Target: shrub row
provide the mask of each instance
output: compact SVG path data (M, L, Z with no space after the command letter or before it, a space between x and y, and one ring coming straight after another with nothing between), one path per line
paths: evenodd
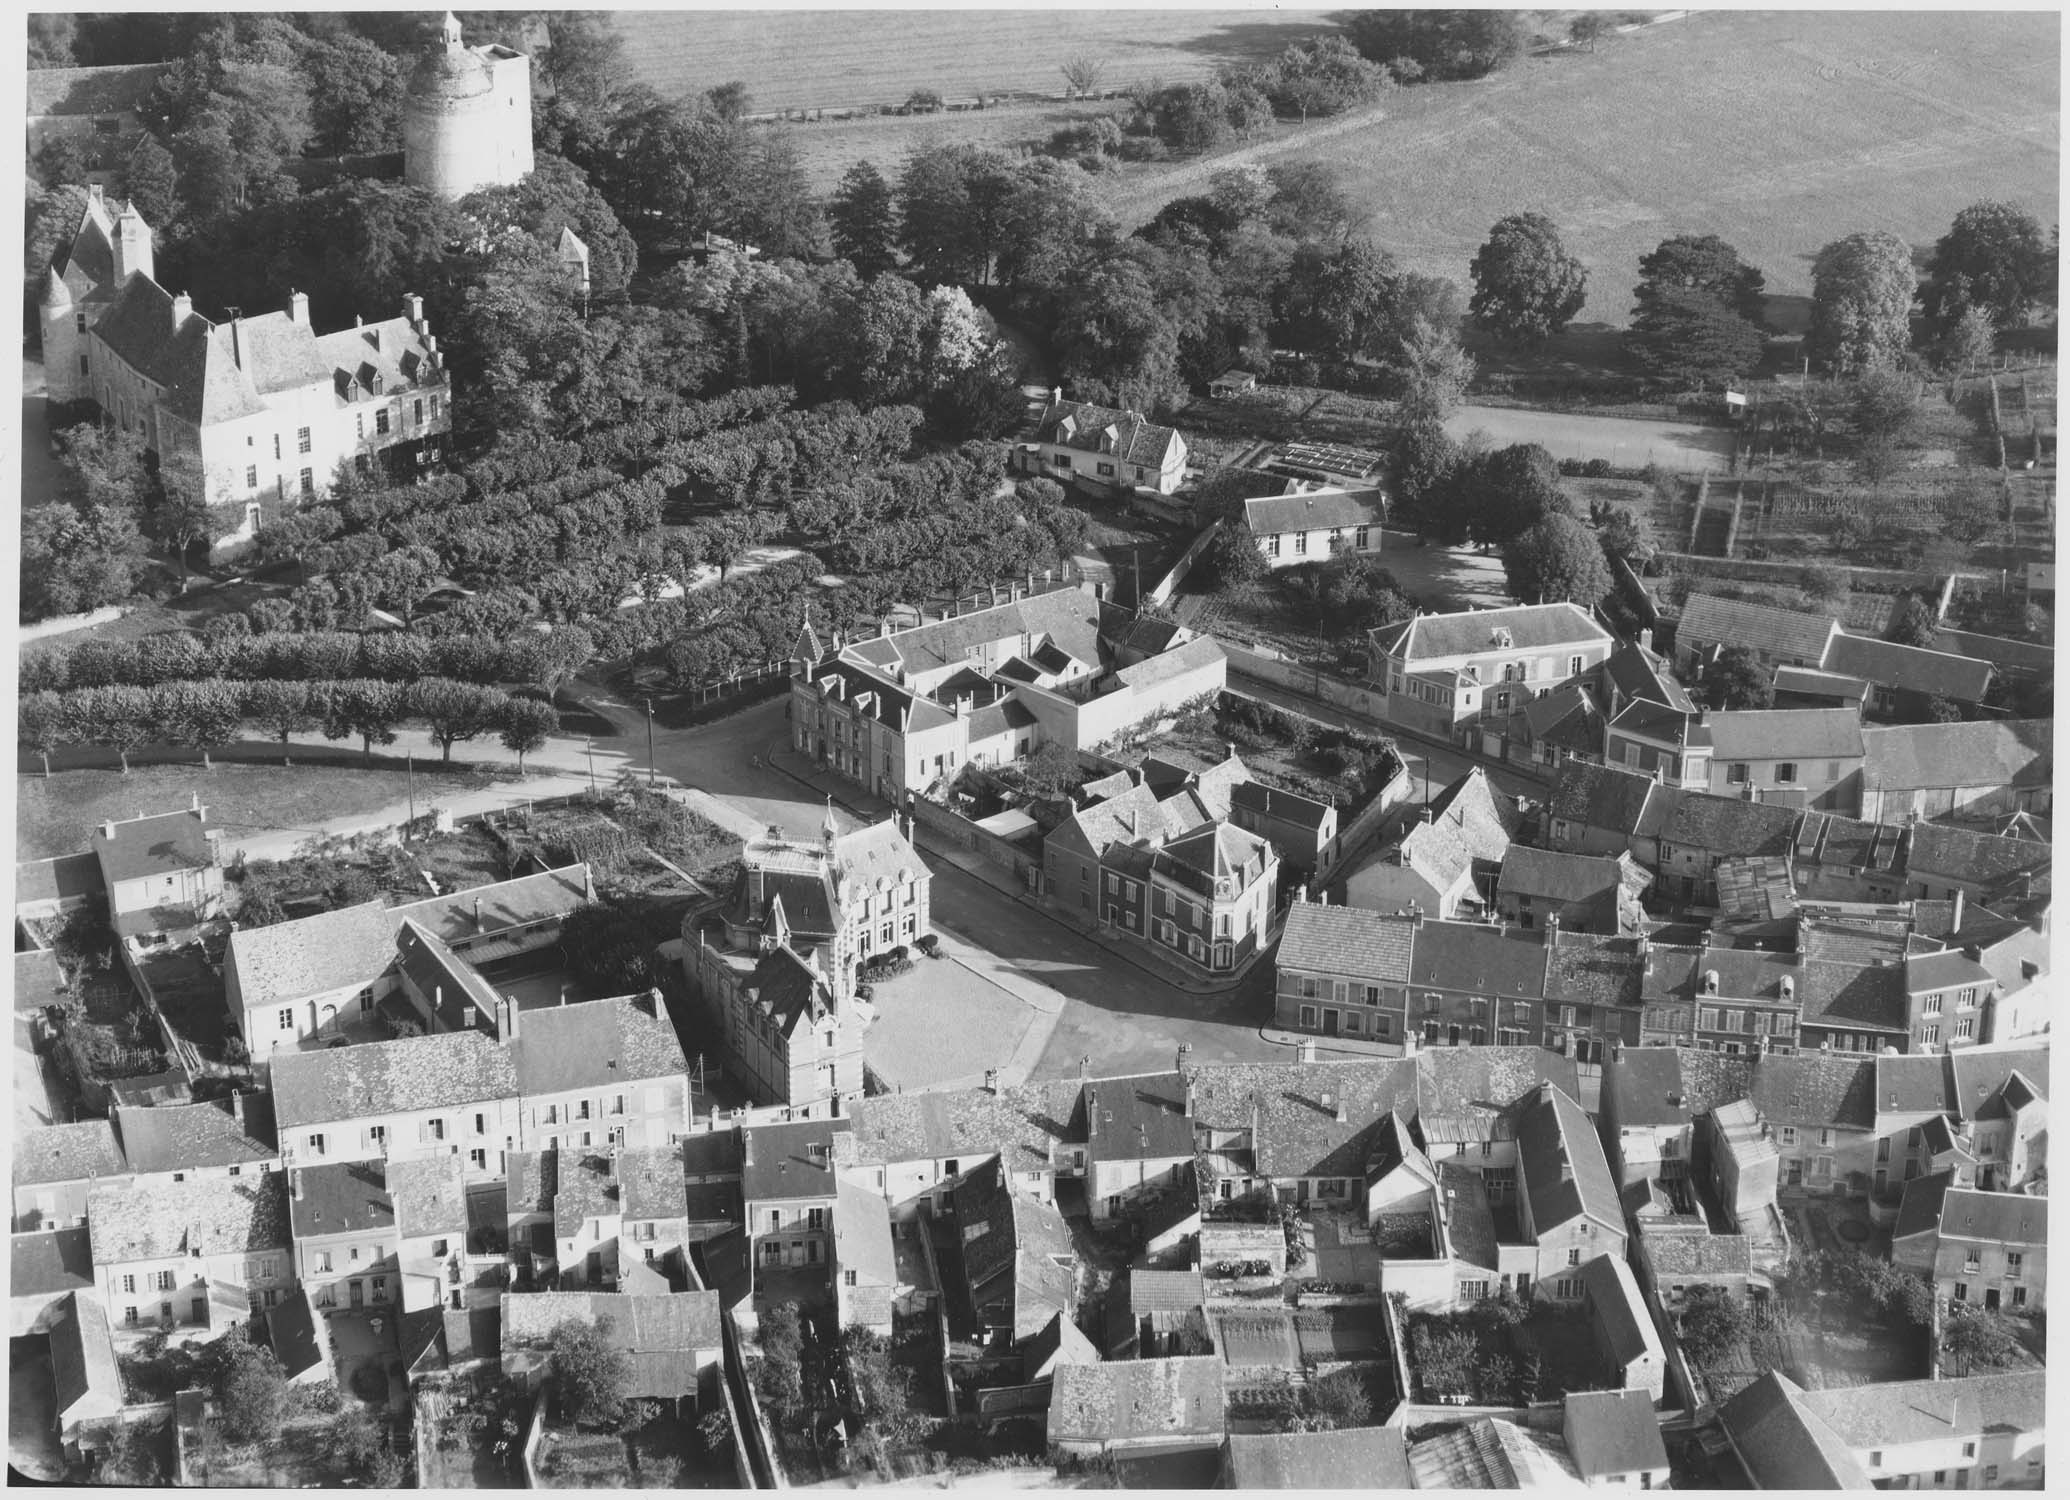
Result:
M93 640L27 655L20 665L19 690L23 693L114 686L147 686L192 679L273 680L377 679L396 683L436 677L481 684L506 682L554 685L586 661L591 642L581 632L563 627L551 633L528 631L503 639L473 634L430 637L404 633L368 634L340 631L204 636L168 632L129 641Z

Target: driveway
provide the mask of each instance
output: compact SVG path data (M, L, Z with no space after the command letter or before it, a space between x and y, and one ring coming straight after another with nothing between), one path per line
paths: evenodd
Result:
M1723 471L1730 467L1731 432L1684 423L1580 415L1463 405L1446 418L1446 432L1458 441L1475 431L1484 432L1496 447L1533 442L1546 448L1555 459L1602 459L1618 467L1640 468L1655 462L1674 472Z

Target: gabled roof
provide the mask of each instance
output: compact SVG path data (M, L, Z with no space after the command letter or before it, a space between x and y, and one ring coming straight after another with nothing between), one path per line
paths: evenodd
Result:
M779 1036L792 1036L801 1017L815 1023L834 1010L833 991L828 977L808 958L783 941L764 955L742 987L744 1000L770 1018Z
M358 1233L394 1229L396 1220L394 1201L387 1188L385 1166L381 1160L290 1168L290 1223L297 1239L346 1233Z
M91 1119L30 1130L17 1135L12 1154L13 1181L16 1187L38 1184L73 1182L126 1176L132 1170L113 1126L108 1120Z
M1875 1102L1877 1113L1939 1113L1959 1108L1954 1092L1950 1059L1944 1055L1880 1055L1873 1060L1876 1069Z
M885 1286L895 1286L899 1280L888 1204L882 1196L843 1179L837 1183L837 1196L833 1219L834 1258L841 1270L857 1272L858 1279Z
M1194 1075L1194 1120L1215 1130L1248 1131L1257 1123L1252 1150L1260 1175L1278 1178L1313 1176L1356 1177L1362 1175L1379 1122L1392 1110L1414 1108L1418 1085L1418 1058L1369 1058L1342 1062L1276 1062L1198 1068Z
M1768 1489L1868 1489L1873 1486L1845 1440L1805 1400L1806 1392L1786 1376L1770 1370L1726 1402L1719 1412L1735 1449L1756 1485Z
M1091 1162L1162 1160L1193 1156L1193 1124L1185 1109L1187 1090L1183 1076L1173 1073L1100 1080L1086 1084L1086 1138Z
M1653 778L1615 767L1568 760L1556 772L1548 807L1550 817L1582 826L1622 832L1629 836L1651 837L1657 834L1675 797Z
M1246 781L1235 786L1228 792L1231 807L1244 807L1273 820L1291 823L1308 830L1319 831L1334 811L1330 804L1253 781Z
M1863 756L1863 731L1857 710L1846 708L1811 708L1726 711L1715 711L1706 716L1716 759L1723 761L1751 761L1798 758L1805 761L1854 759Z
M1689 791L1680 798L1658 833L1663 841L1723 855L1747 857L1786 855L1791 851L1799 810L1782 805Z
M56 1413L60 1423L84 1416L111 1416L124 1405L124 1394L119 1365L106 1312L97 1298L82 1291L71 1294L67 1310L50 1329L49 1340Z
M1867 728L1862 731L1865 789L1891 791L1967 787L2011 787L2048 786L2052 777L2052 720L1990 720Z
M1754 1062L1751 1098L1763 1117L1774 1124L1813 1128L1829 1127L1868 1130L1874 1127L1876 1111L1875 1089L1876 1059L1814 1053L1791 1055L1764 1053Z
M1030 1338L1059 1313L1071 1316L1075 1299L1076 1255L1069 1229L1057 1210L1016 1187L994 1158L965 1175L952 1190L953 1213L973 1304L991 1300L985 1290L1008 1278L1015 1340Z
M1245 520L1251 532L1260 537L1284 533L1382 524L1386 513L1384 493L1378 489L1349 490L1331 489L1249 499L1244 502Z
M470 1030L337 1048L276 1054L271 1063L276 1116L282 1130L406 1111L427 1111L519 1096L519 1076L508 1050L480 1032ZM528 1012L526 1022L556 1011Z
M1356 1489L1405 1490L1413 1488L1404 1428L1379 1426L1299 1433L1231 1433L1226 1441L1229 1487L1240 1490Z
M1839 700L1843 705L1860 705L1867 696L1868 683L1859 678L1816 669L1779 664L1773 674L1773 688L1776 696L1791 695Z
M95 1266L110 1266L138 1260L169 1258L185 1254L226 1255L288 1248L290 1242L285 1173L269 1173L230 1180L197 1179L178 1183L96 1187L88 1197L89 1228Z
M1802 1392L1799 1401L1854 1449L1894 1448L1914 1443L1997 1434L2039 1434L2047 1422L2045 1371L2035 1370L1942 1379L1877 1383Z
M1587 933L1563 928L1553 936L1546 977L1546 999L1595 1005L1632 1007L1641 1004L1648 957L1640 954L1637 939Z
M1669 1460L1650 1396L1642 1390L1570 1392L1565 1399L1564 1433L1570 1457L1584 1480L1634 1474L1668 1468Z
M1813 663L1822 659L1829 638L1839 627L1830 617L1698 592L1689 595L1676 628L1677 641L1694 648L1711 646L1744 646L1764 657L1797 657Z
M1004 1087L995 1092L981 1088L870 1096L853 1101L852 1133L836 1143L844 1158L867 1164L954 1160L967 1167L985 1155L1000 1154L1013 1172L1050 1168L1059 1146L1084 1141L1083 1086L1077 1077Z
M1602 741L1602 717L1589 690L1578 681L1571 681L1527 701L1518 714L1530 743L1561 745L1590 754L1599 752Z
M1602 1084L1606 1114L1613 1108L1620 1129L1686 1125L1697 1116L1747 1095L1757 1060L1695 1048L1627 1047L1605 1067Z
M748 1153L742 1164L742 1194L747 1202L816 1198L833 1199L836 1195L832 1156L836 1140L852 1127L846 1118L744 1127Z
M1432 1120L1502 1114L1548 1083L1570 1097L1579 1091L1578 1069L1572 1059L1537 1046L1484 1046L1424 1049L1415 1057L1416 1109L1427 1135Z
M2050 870L2053 850L2049 845L1923 821L1912 825L1906 873L1915 878L1923 874L1987 886L2007 881L2022 874Z
M357 984L369 984L394 963L397 918L376 899L360 904L262 928L240 928L231 933L225 963L237 976L239 997L247 1010L286 1004L309 996Z
M14 1234L10 1237L9 1270L12 1297L17 1298L63 1295L75 1291L91 1291L95 1284L89 1232L84 1225Z
M524 1012L513 1048L518 1089L528 1097L685 1076L688 1062L658 990L645 995L593 1001Z
M307 1289L298 1286L285 1294L275 1306L264 1310L262 1315L269 1347L290 1380L324 1365L327 1356L328 1328L320 1324L320 1317L312 1306Z
M1624 1225L1618 1191L1595 1131L1582 1107L1564 1091L1548 1083L1515 1110L1515 1129L1524 1184L1530 1199L1531 1221L1540 1235L1585 1215L1620 1232Z
M1909 1017L1903 970L1897 967L1849 962L1808 960L1801 964L1799 994L1801 1023L1902 1033L1908 1029Z
M195 1168L209 1168L277 1159L279 1152L272 1095L263 1091L237 1095L241 1110L228 1099L144 1108L116 1108L115 1117L131 1167L139 1173L158 1173Z
M1623 868L1617 859L1568 853L1513 845L1504 855L1497 890L1528 898L1541 898L1566 903L1612 898L1622 883Z
M1374 982L1400 982L1409 978L1412 926L1408 919L1346 906L1328 906L1297 900L1289 907L1276 960L1279 968L1370 978Z
M502 1298L503 1345L506 1362L519 1350L543 1348L561 1322L574 1321L598 1328L608 1343L630 1355L634 1374L626 1394L639 1399L673 1399L696 1392L703 1368L721 1349L720 1294L709 1290L664 1294L562 1292L505 1293Z
M1841 633L1830 640L1822 666L1826 670L1864 679L1897 690L1936 695L1959 702L1982 703L1988 690L1993 670L1990 663L1965 656Z
M1604 662L1605 680L1627 698L1656 702L1678 711L1695 712L1696 705L1686 690L1673 675L1668 662L1658 654L1636 643L1623 643Z
M1119 463L1160 469L1181 439L1175 429L1146 421L1136 413L1081 402L1051 401L1042 414L1037 427L1037 441L1113 455Z
M1905 987L1912 994L1960 985L1987 987L1993 983L1993 977L1978 961L1959 949L1947 949L1936 952L1910 955L1904 961Z
M386 1163L385 1181L392 1205L395 1225L404 1238L449 1234L464 1237L469 1226L464 1159L456 1154L391 1159Z
M1192 1436L1221 1438L1225 1429L1223 1362L1217 1355L1107 1362L1094 1365L1063 1365L1055 1373L1047 1428L1050 1441L1097 1443Z
M1950 1098L1949 1109L1961 1118L1975 1119L1986 1105L1998 1098L2016 1075L2043 1099L2047 1099L2050 1053L2047 1047L1993 1047L1962 1048L1948 1056Z
M1546 945L1537 934L1512 935L1494 927L1472 923L1424 921L1414 934L1410 976L1412 985L1469 992L1489 999L1542 998L1548 964Z
M1369 631L1369 640L1375 650L1400 659L1410 668L1455 657L1499 651L1546 650L1612 641L1611 635L1584 610L1568 601L1556 603L1427 615ZM1497 632L1508 632L1509 646L1496 646Z
M122 821L95 828L88 840L110 889L118 882L208 867L215 862L214 846L208 836L214 827L202 811L183 810ZM107 828L112 827L115 836L109 838Z

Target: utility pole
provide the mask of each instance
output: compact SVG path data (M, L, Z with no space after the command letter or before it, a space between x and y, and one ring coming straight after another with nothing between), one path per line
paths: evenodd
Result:
M653 723L651 697L643 699L646 717L647 741L649 757L649 780L650 790L654 789L656 782L656 774L654 762L653 731Z
M585 754L588 764L590 787L593 801L596 795L596 783L593 756L593 737L586 737L585 746Z
M406 781L408 793L409 809L409 820L406 826L406 836L409 826L414 824L415 819L414 806L414 787L413 752L406 751Z

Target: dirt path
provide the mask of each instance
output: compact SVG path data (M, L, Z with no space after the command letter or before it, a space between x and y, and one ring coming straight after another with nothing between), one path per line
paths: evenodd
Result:
M1112 181L1112 191L1102 192L1096 185L1094 192L1102 203L1126 223L1149 219L1160 205L1183 193L1205 187L1212 174L1272 160L1383 122L1388 113L1379 106L1372 106L1315 124L1276 128L1269 138L1225 153L1188 160L1163 173Z

